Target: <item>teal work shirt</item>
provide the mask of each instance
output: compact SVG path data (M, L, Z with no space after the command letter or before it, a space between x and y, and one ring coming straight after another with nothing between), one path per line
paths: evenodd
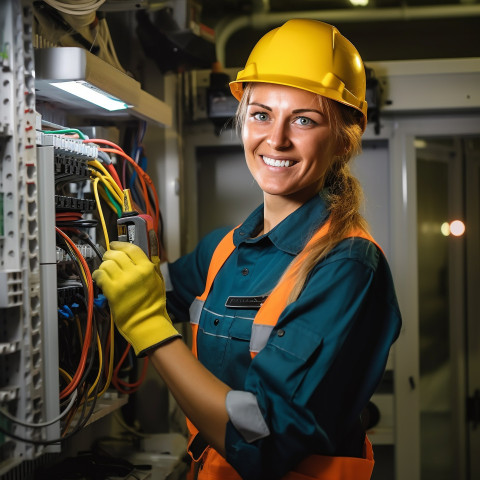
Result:
M299 298L285 308L264 349L252 360L249 351L250 328L258 308L232 308L225 305L229 296L254 297L264 295L271 291L288 265L327 218L327 209L322 194L314 197L265 235L254 238L263 222L263 205L257 208L235 232L233 238L235 249L218 274L202 311L197 338L198 358L207 369L236 391L249 393L268 431L252 437L233 420L228 423L225 443L228 460L244 479L281 478L306 456L313 454L348 456L361 456L364 436L359 417L382 377L391 345L398 336L401 320L390 271L385 257L374 244L362 238L343 239L313 270ZM173 291L168 294L168 308L177 321L188 321L188 310L195 297L203 293L209 264L215 248L228 229L220 229L206 236L193 252L168 265Z

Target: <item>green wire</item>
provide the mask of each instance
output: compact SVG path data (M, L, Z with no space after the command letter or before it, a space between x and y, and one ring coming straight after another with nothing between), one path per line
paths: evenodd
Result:
M64 130L60 130L42 131L42 132L46 134L65 134L74 133L78 134L81 139L84 140L87 138L85 136L80 130L76 129L62 129Z
M119 218L122 216L122 211L118 203L113 197L106 186L102 185L105 191L105 192L112 204L115 208L117 210L117 214Z

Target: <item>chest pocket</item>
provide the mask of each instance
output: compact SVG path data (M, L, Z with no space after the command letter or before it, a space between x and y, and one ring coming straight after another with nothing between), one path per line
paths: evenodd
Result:
M198 358L212 373L233 388L244 388L243 382L251 360L249 346L253 322L257 310L233 309L228 308L224 310L224 314L219 314L212 311L207 308L203 309L199 323L197 338Z

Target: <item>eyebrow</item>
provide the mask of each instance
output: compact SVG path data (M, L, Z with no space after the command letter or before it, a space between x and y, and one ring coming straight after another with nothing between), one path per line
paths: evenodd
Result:
M324 117L324 113L316 109L309 109L303 108L305 109L296 109L291 112L295 114L303 113L307 113L311 112L316 113ZM269 111L272 111L272 108L266 105L259 103L255 102L251 102L250 104L249 102L249 106L257 106Z

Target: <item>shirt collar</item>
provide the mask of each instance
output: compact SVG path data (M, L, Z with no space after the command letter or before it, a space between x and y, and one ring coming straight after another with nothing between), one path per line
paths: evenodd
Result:
M263 221L263 204L256 208L249 216L244 223L235 230L233 239L235 247L244 241L251 243L261 241L267 238L279 249L296 256L304 247L313 234L325 221L328 215L327 205L323 194L321 193L314 196L303 205L292 213L265 235L256 238L252 238L259 226Z

